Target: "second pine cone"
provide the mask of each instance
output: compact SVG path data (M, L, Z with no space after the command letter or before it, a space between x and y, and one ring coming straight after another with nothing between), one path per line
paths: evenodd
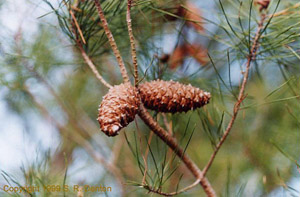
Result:
M144 104L146 108L160 112L168 112L172 113L181 112L187 112L187 111L202 107L208 103L211 97L209 92L206 92L190 85L185 85L178 82L171 81L155 80L156 81L147 82L139 85L139 90L141 99Z

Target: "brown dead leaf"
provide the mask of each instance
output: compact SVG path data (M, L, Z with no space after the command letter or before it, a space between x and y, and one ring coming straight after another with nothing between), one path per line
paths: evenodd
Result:
M190 45L187 45L186 47L188 55L192 57L196 60L197 60L197 62L203 66L205 66L208 62L207 50L201 45L199 44L194 44Z
M188 21L186 22L188 26L193 27L196 31L203 32L204 30L203 25L203 21L201 17L201 12L199 8L194 4L189 2L187 2L184 6L185 8L182 7L183 11L183 17Z
M267 9L270 3L270 0L257 0L253 3L260 5L259 11L261 12L262 10Z
M189 57L193 57L197 62L203 66L205 66L208 62L207 51L202 45L194 43L195 44L190 44L184 43L184 44L177 46L174 50L172 54L168 55L168 62L171 69L174 69L183 64L184 60L184 58Z
M178 67L178 66L183 64L183 61L185 57L187 54L186 46L184 45L180 45L176 47L173 52L169 57L169 65L171 69L174 69Z
M186 20L186 25L193 28L197 31L202 32L204 31L203 25L203 21L201 17L201 10L194 4L186 1L182 7L178 1L173 8L170 8L166 10L165 11L169 12ZM173 21L178 20L178 18L167 14L166 13L165 18L169 21Z

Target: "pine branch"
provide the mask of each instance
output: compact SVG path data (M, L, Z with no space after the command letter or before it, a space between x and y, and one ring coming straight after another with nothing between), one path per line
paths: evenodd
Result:
M138 84L138 67L137 56L136 52L135 41L132 30L131 16L130 12L132 5L132 0L128 0L127 3L127 12L126 16L128 31L131 47L131 53L134 69L134 83L136 87Z
M119 65L122 76L125 83L130 81L126 70L125 65L122 58L119 50L112 34L108 26L108 23L103 12L101 5L99 1L100 0L94 0L94 2L97 8L98 12L98 14L102 23L105 33L108 39L114 54L117 59L118 65Z
M212 164L218 152L230 133L230 131L231 131L240 109L240 106L242 102L246 97L245 92L245 88L248 80L251 62L255 60L258 47L259 47L259 40L263 32L264 28L263 24L267 16L263 13L262 12L261 17L260 22L259 22L257 31L253 40L250 52L247 58L246 66L246 70L245 70L242 84L240 89L238 98L234 106L233 110L233 114L231 119L221 139L217 145L207 164L203 170L203 177L206 177L205 176Z
M181 159L196 178L199 179L200 183L204 189L207 195L212 197L216 196L215 192L206 178L202 179L202 173L195 163L187 156L177 143L175 139L171 136L162 128L159 125L151 116L144 107L145 106L141 105L138 114L142 119L148 126L148 127L152 129L154 133L160 137ZM118 61L122 76L123 76L124 82L129 82L128 74L127 73L122 58L115 42L112 34L108 27L107 21L105 17L99 1L95 0L95 4L97 8L99 16L103 25L103 27L108 38L111 46ZM132 33L130 14L131 1L129 0L127 10L127 20L129 36L131 41L132 53L133 62L135 67L135 72L137 71L136 53L134 43L134 39ZM137 85L137 74L135 73L135 81L135 85Z
M178 155L192 173L198 180L202 186L207 195L211 197L216 196L215 192L211 186L207 179L202 177L202 173L195 163L187 156L177 143L175 139L171 136L162 128L159 125L151 116L144 107L143 105L140 105L139 111L138 113L141 118L153 131L158 136ZM103 27L108 38L111 46L118 61L122 76L123 76L124 82L129 82L129 78L121 56L113 37L111 31L109 30L107 21L105 17L99 1L95 0L95 4L97 8L99 16L103 25ZM135 85L139 84L138 83L136 53L132 31L130 15L131 0L128 0L127 15L127 21L128 29L131 45L133 62L135 70Z

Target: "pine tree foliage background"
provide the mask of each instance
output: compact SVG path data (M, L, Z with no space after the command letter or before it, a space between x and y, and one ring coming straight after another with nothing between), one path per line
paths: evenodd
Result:
M33 152L23 152L24 163L19 170L8 171L0 168L1 172L0 187L6 184L17 186L32 185L100 185L111 186L114 191L100 194L111 196L128 196L157 195L148 190L168 192L178 191L196 180L170 148L151 132L138 116L129 126L123 129L117 137L109 138L101 132L97 120L97 108L108 89L98 81L84 61L76 42L79 35L83 37L82 45L85 52L92 60L105 80L114 86L123 82L116 59L113 54L98 16L94 1L82 0L69 0L55 1L46 0L37 2L25 1L26 5L42 13L36 18L38 29L32 34L23 29L26 24L21 25L15 33L5 28L0 30L0 98L10 113L17 117L17 121L9 124L20 125L30 140L44 129L57 135L56 143L47 148L32 140L31 144L37 144L36 159L26 161L26 157ZM260 1L246 0L218 0L210 2L186 0L167 1L155 0L135 0L131 12L133 31L136 40L139 68L140 83L157 79L180 81L210 92L212 96L210 103L203 108L185 113L169 114L150 112L160 125L175 137L183 149L201 169L205 166L221 138L232 115L233 106L237 99L247 60L260 18ZM210 181L218 196L299 196L300 114L299 96L300 82L300 3L295 0L271 0L267 10L263 10L266 16L255 59L251 64L250 74L246 88L246 97L242 103L240 112L229 136L220 150L206 176ZM131 61L130 44L126 22L127 1L103 0L101 4L132 81L134 72ZM199 185L179 196L204 196L205 194ZM44 192L30 194L36 196L79 195L78 193ZM81 31L72 29L72 12L76 18ZM6 5L17 2L1 1L1 12L7 9ZM83 196L98 196L96 192L85 192ZM1 196L10 196L11 194L1 190ZM8 18L0 20L14 20Z

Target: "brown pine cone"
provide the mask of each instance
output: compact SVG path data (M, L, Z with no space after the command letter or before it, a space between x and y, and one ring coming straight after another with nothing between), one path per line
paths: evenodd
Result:
M209 102L210 98L210 93L204 91L190 85L185 85L178 82L157 80L155 81L147 82L139 85L139 90L141 99L144 104L146 108L160 112L169 112L173 113L180 112L186 112L203 106Z
M108 93L104 96L102 102L99 107L99 113L97 119L100 125L101 130L108 136L113 136L118 135L119 131L124 127L128 125L132 121L133 121L137 113L140 101L137 90L129 83L125 83L127 84L122 83L122 84L114 86L115 87L110 88Z

